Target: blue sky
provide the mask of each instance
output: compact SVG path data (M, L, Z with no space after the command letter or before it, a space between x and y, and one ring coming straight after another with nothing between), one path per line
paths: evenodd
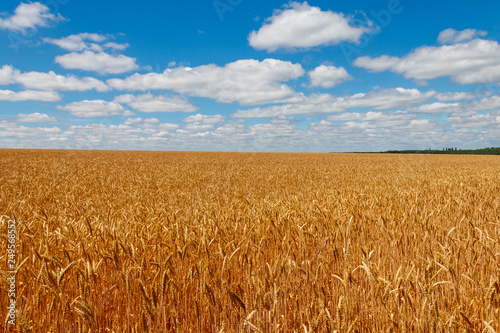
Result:
M385 0L381 1L318 1L298 2L233 0L179 1L101 1L53 0L30 2L3 0L0 9L0 148L116 149L228 151L286 151L309 152L378 151L392 149L440 149L444 147L474 148L500 146L500 34L500 3L482 0L474 1Z

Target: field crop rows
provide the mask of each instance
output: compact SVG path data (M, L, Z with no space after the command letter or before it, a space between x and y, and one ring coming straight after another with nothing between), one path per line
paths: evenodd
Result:
M493 156L338 154L288 154L0 150L1 279L0 304L7 304L6 259L7 219L15 217L18 222L17 324L20 332L495 332L500 332L500 158ZM5 331L8 325L1 318L0 331Z

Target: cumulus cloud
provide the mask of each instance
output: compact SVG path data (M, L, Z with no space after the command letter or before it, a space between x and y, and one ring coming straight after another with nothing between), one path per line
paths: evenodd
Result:
M498 142L498 135L500 128L500 111L483 114L471 112L450 115L444 123L431 119L422 119L420 114L398 111L371 111L369 112L353 112L335 114L317 122L313 121L305 129L297 126L298 119L287 116L282 116L260 123L247 124L241 119L228 122L209 130L211 124L201 124L180 128L175 124L163 123L157 119L128 118L119 124L88 123L84 125L72 125L59 128L55 126L23 126L15 121L7 120L0 120L0 135L4 147L96 149L198 150L243 151L377 151L393 149L414 149L439 148L446 146L466 147L476 143L482 146L495 146Z
M126 104L135 109L146 113L157 112L193 112L199 109L198 108L185 99L177 96L172 97L164 96L155 96L149 93L147 94L139 95L135 96L130 94L122 95L115 98L114 102Z
M368 70L372 72L379 72L389 70L395 67L401 63L401 59L397 57L383 55L379 57L374 58L367 56L360 57L356 59L353 63L354 66L360 67Z
M205 115L201 114L197 113L199 114L189 116L181 120L184 122L194 123L207 124L223 124L224 122L225 117L221 115Z
M500 96L496 95L494 96L480 99L476 101L464 102L446 103L438 102L407 108L407 111L413 112L433 114L434 113L450 113L464 115L474 111L496 110L500 110ZM435 96L439 98L439 95Z
M346 121L338 124L336 119L324 120L318 123L313 123L309 126L309 130L324 141L331 141L338 142L338 146L344 146L356 147L362 151L380 151L386 149L388 141L390 149L394 149L394 147L405 147L412 146L418 149L426 148L430 146L435 146L437 141L440 145L447 139L445 136L446 126L434 120L424 119L415 119L415 117L409 114L373 112L369 112L365 114L356 113L350 116L351 120Z
M7 148L9 141L13 143L10 147L31 148L36 147L45 148L59 138L63 132L62 130L55 126L51 127L27 127L13 121L7 120L0 121L0 138L2 138L3 143L7 143ZM14 138L9 140L4 138ZM39 147L39 143L43 143Z
M304 74L304 70L300 64L294 64L290 62L273 59L266 59L262 61L248 59L228 63L223 68L213 64L200 66L192 68L184 67L168 68L162 73L135 74L124 79L111 79L107 81L110 86L119 90L171 90L186 95L211 98L221 103L232 103L237 102L244 105L250 105L285 102L296 100L300 95L282 82L298 78Z
M298 126L294 124L294 119L289 117L280 117L276 119L272 119L265 123L256 124L248 127L248 132L251 136L259 138L261 140L266 140L273 139L279 141L285 140L289 141L289 145L294 143L292 142L298 140L302 131L300 130Z
M58 14L57 16L50 13L47 6L38 2L31 3L22 3L15 9L14 14L6 18L0 18L0 29L3 29L19 33L24 33L29 29L35 29L38 27L47 27L52 23L64 20L62 16Z
M442 102L458 101L474 99L478 97L483 97L490 96L492 92L488 91L482 91L480 92L457 92L441 93L436 96L437 99Z
M17 122L22 123L34 123L53 122L57 122L57 118L50 116L49 115L36 112L36 113L27 114L23 114L21 113L17 115Z
M303 99L300 103L279 105L262 108L255 108L247 110L239 110L231 116L245 118L272 117L283 115L308 115L343 112L348 109L353 108L364 108L380 110L387 110L412 106L424 103L436 95L434 90L423 93L416 89L411 89L397 88L395 89L388 89L375 92L361 93L346 97L336 97L329 94L314 94Z
M207 131L215 129L213 124L202 124L198 122L193 122L195 123L192 123L185 125L183 129L189 131L196 131L194 132L203 131Z
M230 117L248 118L275 117L285 115L309 115L327 113L342 112L346 110L339 104L339 98L333 96L329 94L313 94L304 98L298 103L277 105L262 108L261 107L243 110L239 110Z
M347 73L344 67L339 67L323 65L320 65L313 70L308 72L310 78L310 82L311 86L315 87L330 88L335 86L345 81L354 79Z
M18 83L22 84L25 88L42 90L65 91L86 91L94 89L99 92L103 92L111 89L103 82L91 77L79 78L73 75L68 75L64 76L55 74L53 71L47 72L49 73L35 72L20 73L14 76L14 80Z
M138 124L144 125L149 124L159 123L160 121L156 118L149 118L145 119L138 117L136 118L127 118L124 122L125 125Z
M339 114L331 115L326 117L326 121L333 122L363 121L378 122L382 122L386 123L398 121L405 121L417 118L417 115L403 111L385 112L377 112L369 111L365 113L357 112L347 112Z
M484 114L480 114L476 112L473 112L465 114L455 114L448 116L447 120L453 128L471 128L475 129L495 127L500 130L500 112L496 111L491 113Z
M159 119L155 118L148 118L144 119L139 117L135 118L127 118L124 122L123 124L125 125L136 126L141 127L139 126L145 127L160 123Z
M34 101L53 102L58 101L62 98L57 92L49 91L44 91L28 90L24 91L16 92L9 90L0 90L0 101L9 101L13 102L26 101L30 100Z
M58 39L50 38L43 38L44 42L56 45L65 50L70 51L77 51L90 50L98 52L102 52L102 47L98 43L102 42L107 39L107 37L99 34L93 33L81 33L72 35L62 38Z
M399 87L399 88L383 90L379 92L372 92L365 94L364 93L353 95L348 103L350 107L371 108L379 110L385 110L406 107L420 104L425 102L436 95L436 93L433 89L426 92L421 92L417 89L407 89Z
M354 25L348 17L341 13L329 11L323 11L318 7L311 6L306 2L301 3L297 2L291 2L281 10L276 10L272 17L268 18L262 27L257 31L252 31L248 37L249 44L255 49L264 50L271 52L281 49L312 48L311 47L327 45L335 45L345 41L355 43L359 42L362 35L370 30L366 27Z
M115 51L122 51L129 47L129 44L127 43L120 44L120 43L113 42L110 42L103 44L103 47L111 49Z
M109 42L102 44L106 41L111 37L109 35L105 35L94 33L78 33L80 34L75 34L65 37L57 39L51 38L43 38L44 42L56 45L63 49L67 51L74 51L78 52L88 50L95 52L103 52L104 48L121 51L125 50L129 45L127 44L121 44L114 42Z
M396 73L404 75L404 77L419 80L425 80L434 79L439 77L450 76L453 81L462 84L488 83L500 81L500 46L496 41L492 41L477 39L457 44L436 47L428 46L421 47L401 58L384 55L379 57L374 58L367 56L357 58L353 63L354 66L360 67L375 72L379 72L389 70Z
M11 66L5 65L0 70L0 85L7 85L17 83L21 84L27 89L45 90L54 91L87 91L93 89L100 92L107 91L111 89L104 83L94 78L89 77L79 78L73 75L58 75L51 71L47 73L39 72L30 72L22 73Z
M450 28L445 30L441 31L438 37L438 42L442 44L454 44L462 42L469 41L478 37L483 37L487 35L487 32L479 30L473 29L467 29L460 31Z
M480 110L496 110L500 109L500 96L496 95L488 98L484 98L478 101L472 102L468 105L470 105L470 109L482 111Z
M123 115L127 116L134 115L134 113L130 111L125 110L121 105L115 102L108 102L101 100L82 100L84 101L74 102L70 103L63 106L57 106L57 109L62 110L68 111L72 115L79 117L105 117L117 115Z
M448 113L464 111L465 109L465 105L461 103L450 103L434 102L436 103L426 104L420 106L408 108L407 110L413 112L431 114Z
M66 69L75 69L96 72L100 74L120 74L138 69L139 67L136 63L136 59L122 55L112 55L102 52L97 53L89 50L87 50L81 53L74 52L56 57L55 61Z
M7 85L15 83L14 77L19 74L19 71L8 65L4 65L0 70L0 85Z
M386 133L390 131L397 131L403 128L407 129L411 126L416 127L421 119L417 119L417 115L403 111L385 112L376 112L370 111L365 113L357 112L351 112L328 116L325 120L319 123L312 123L310 129L314 131L329 131L336 127L345 130L353 130L357 129L361 132L371 133L378 132L379 134ZM334 124L339 122L343 124ZM428 124L426 121L424 124Z
M168 132L176 129L180 126L179 125L171 123L160 123L162 124L158 124L157 128L161 131L160 132L153 134L156 136L160 136L165 134L165 132Z

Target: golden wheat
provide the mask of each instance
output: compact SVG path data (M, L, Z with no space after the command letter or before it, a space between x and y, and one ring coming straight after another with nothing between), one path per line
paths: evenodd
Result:
M17 259L18 264L17 285L18 332L500 332L500 159L495 156L339 154L290 154L0 150L0 214L2 219L1 248L7 248L7 219L15 217L18 222ZM6 268L2 263L0 304L7 304ZM0 262L6 263L7 251L1 251ZM10 328L0 319L0 332Z

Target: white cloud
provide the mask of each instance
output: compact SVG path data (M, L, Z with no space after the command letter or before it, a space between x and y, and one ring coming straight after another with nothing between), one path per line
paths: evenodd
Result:
M481 99L477 101L467 102L463 102L447 103L437 102L408 108L407 111L421 113L433 114L442 113L452 113L456 115L460 114L462 116L469 114L475 111L496 110L500 110L500 96L496 95L491 97ZM435 96L439 98L439 95Z
M416 124L415 121L419 121L423 119L415 119L417 116L400 111L394 112L372 112L370 111L363 115L363 117L358 121L364 122L368 126L372 128L381 129L389 129L389 130L401 127L411 126L412 124Z
M354 66L360 67L368 70L372 72L379 72L389 70L396 67L397 65L401 63L401 59L397 57L383 55L376 58L372 58L368 56L358 57L353 63Z
M4 120L0 122L0 137L1 139L10 137L15 139L10 142L17 142L14 146L30 148L35 147L46 148L49 143L53 142L55 138L59 137L62 133L62 130L55 126L51 127L36 127L36 128L24 126L12 121ZM24 141L28 142L26 146L21 145ZM40 142L43 142L41 146L37 146Z
M109 48L116 51L122 51L129 47L129 44L127 43L121 44L114 42L109 42L102 45L106 48Z
M432 90L423 93L416 89L407 89L399 87L394 89L388 89L377 92L364 93L353 95L347 102L347 107L354 108L352 107L367 108L381 110L385 110L406 107L420 104L428 100L436 95L436 91Z
M438 42L442 44L454 44L462 42L469 41L478 37L483 37L487 35L487 32L479 30L473 29L467 29L460 31L450 28L445 30L441 31L438 37Z
M477 112L473 112L465 114L454 114L448 117L446 121L450 122L452 127L457 128L481 128L496 127L500 130L500 112L496 111L491 113L483 114L478 114Z
M286 85L279 83L303 76L304 72L302 65L274 59L266 59L262 61L247 59L230 63L222 67L213 64L200 66L194 68L184 67L170 68L161 73L135 74L124 79L111 79L107 81L110 86L119 90L172 90L185 95L211 98L221 103L232 103L237 102L243 105L251 105L284 102L296 100L300 95Z
M30 100L34 101L53 102L58 101L62 98L57 92L49 91L42 91L28 90L24 91L16 92L9 90L0 90L0 101L10 101L14 102L21 101L26 101Z
M100 92L111 90L105 83L94 78L89 77L79 78L73 75L68 75L64 76L55 74L53 71L47 73L37 72L17 73L14 77L15 82L22 84L25 88L42 90L65 91L87 91L93 89Z
M341 112L345 111L345 108L340 105L339 98L333 96L329 94L313 94L304 98L297 103L291 104L275 105L262 108L255 108L244 110L239 110L235 113L231 115L231 117L250 118L271 117L275 117L285 115L309 115L326 113Z
M80 33L76 35L69 35L72 36L77 36L83 39L83 40L87 40L98 43L101 43L105 41L109 38L109 36L95 33Z
M195 132L202 131L207 131L215 129L213 124L203 124L196 122L193 123L187 124L183 129L190 131L197 131Z
M135 118L127 118L122 124L115 127L123 132L133 135L143 134L151 136L147 139L154 140L154 138L172 136L171 132L179 128L179 125L170 123L161 123L159 119L155 118L148 118L144 119L139 117Z
M139 67L136 63L136 59L122 55L112 55L102 52L97 53L87 50L81 53L73 52L68 54L56 57L55 61L61 65L64 69L76 69L96 72L100 74L118 74L127 72L138 69Z
M323 125L331 125L330 121L331 122L339 122L356 121L361 120L365 117L365 113L353 112L344 112L338 114L330 115L325 119L327 120L320 123Z
M102 46L97 44L107 39L107 37L99 34L91 33L81 33L73 35L58 39L50 38L43 38L44 42L56 45L65 50L70 51L78 51L89 50L99 52L103 50Z
M56 45L63 49L67 51L74 51L78 52L88 50L95 52L103 52L104 49L111 49L115 51L122 51L126 49L129 45L127 43L121 44L114 42L102 43L108 40L113 36L109 35L105 35L94 33L78 33L80 34L75 34L65 37L57 39L51 38L43 38L44 42Z
M473 113L476 111L495 110L500 110L500 96L496 95L491 97L469 102L464 102L446 103L438 102L407 108L407 111L421 113L433 114L442 113L451 113L455 115L460 115L462 116ZM491 92L484 92L486 93L471 95L466 95L466 97L470 97L470 99L477 97L479 95L487 95ZM440 93L436 96L439 100Z
M371 71L377 72L390 70L396 73L403 74L405 78L410 78L418 80L427 80L445 76L450 76L453 81L462 84L466 84L500 82L500 45L495 41L476 39L471 41L452 45L445 45L437 47L425 46L419 48L407 55L401 58L388 56L384 55L380 57L374 58L366 56L356 59L353 63L354 66L361 67Z
M156 124L160 123L159 119L155 118L148 118L144 119L139 117L135 118L127 118L124 122L123 124L125 125L134 126L140 126L144 127L151 126L154 124Z
M154 96L149 93L147 94L135 96L130 94L122 95L115 98L114 102L126 104L139 111L150 113L153 112L193 112L199 109L197 107L189 103L186 99L176 96L172 97L164 96Z
M500 128L500 111L484 114L470 113L455 115L447 118L447 122L441 123L435 120L419 118L418 114L400 111L388 112L356 112L345 114L331 115L325 120L310 123L309 127L303 129L296 125L299 119L282 116L263 123L248 125L242 120L231 121L217 127L209 124L188 124L188 129L180 128L175 124L163 123L156 119L129 118L118 124L89 123L82 125L74 125L61 127L23 126L12 120L0 120L0 139L3 147L20 148L114 149L180 150L215 151L377 151L395 149L415 149L440 148L444 146L471 147L480 147L497 146Z
M62 106L57 106L57 109L62 110L68 111L72 115L80 117L105 117L117 115L123 115L127 116L134 115L134 113L130 111L125 110L120 104L113 102L108 102L101 100L82 100L84 101L70 103L66 105Z
M426 104L420 106L409 108L406 110L413 112L430 114L449 113L465 111L466 109L464 104L460 103L448 103L434 102L436 103Z
M436 96L436 97L439 101L444 102L457 101L474 99L478 97L483 97L490 96L492 92L488 91L485 91L481 92L469 92L441 93Z
M179 125L171 123L162 123L157 125L160 130L160 134L162 134L166 131L171 131L176 129L180 126Z
M171 136L171 131L178 129L180 125L169 123L162 123L156 118L148 118L144 119L137 117L139 118L129 118L124 121L123 125L129 128L138 129L134 132L148 134L152 137L158 137ZM133 131L127 130L131 132Z
M57 118L50 116L46 114L39 113L37 112L38 113L27 114L23 114L21 113L17 115L17 122L22 123L33 123L52 122L57 122Z
M289 117L278 117L280 118L270 120L266 123L262 123L253 125L248 127L249 135L259 138L259 140L294 140L294 141L300 138L301 131L298 126L294 125L294 119Z
M0 28L15 32L22 33L29 29L35 29L38 27L48 27L51 22L57 22L65 19L58 14L57 17L49 12L49 8L45 5L38 2L34 2L32 3L22 3L15 9L14 14L7 18L0 18Z
M355 112L348 112L339 114L331 115L326 118L326 121L331 122L341 122L358 121L379 122L383 122L387 126L388 124L396 126L394 122L408 121L417 117L416 115L404 111L386 112L377 112L369 111L365 113Z
M323 88L330 88L343 82L348 80L352 80L352 78L347 72L344 67L339 67L323 65L320 65L313 70L308 72L310 79L310 84L315 87L319 86Z
M335 45L345 41L355 43L359 42L362 35L368 31L368 27L356 26L352 25L349 18L343 14L330 11L323 11L318 7L311 6L306 2L301 3L297 2L291 2L282 10L278 10L274 12L273 16L267 19L265 24L257 31L252 31L248 37L250 45L256 49L272 52L281 49L308 48L325 45Z
M469 103L471 109L476 110L495 110L500 109L500 96L496 95L491 97L482 99L478 101L474 102Z
M411 89L397 88L395 89L388 89L376 92L361 93L346 97L336 97L329 94L312 95L295 104L288 104L245 110L238 110L232 117L252 118L263 117L273 117L283 115L311 115L315 114L343 112L347 109L352 108L364 108L380 110L387 110L412 106L423 103L435 96L436 92L432 90L423 93L416 89Z
M14 77L19 74L19 71L8 65L4 65L0 70L0 85L7 85L15 83Z
M73 75L58 75L51 71L47 73L37 72L30 72L22 73L11 66L5 65L0 70L0 85L7 85L17 83L22 84L27 89L45 90L54 91L85 91L93 89L100 92L107 91L111 89L104 83L94 78L89 77L79 78Z
M312 123L309 127L310 132L315 133L314 138L319 138L319 142L330 142L335 143L345 151L380 151L390 149L399 149L411 147L418 149L425 149L429 147L435 147L437 143L440 145L447 141L445 134L446 126L433 120L425 119L415 119L415 115L398 112L380 112L357 113L345 115L341 114L342 120L336 119L337 115L328 116L327 120L323 120L318 123ZM345 147L357 147L357 149L350 149ZM339 121L347 121L342 123L333 123Z
M203 124L223 124L224 122L225 117L221 115L205 115L201 114L197 113L199 114L189 116L181 120L184 122L195 122Z
M241 119L233 121L229 121L223 124L217 128L214 132L216 135L227 136L231 137L232 136L245 133L247 132L247 128L244 124L245 120Z

